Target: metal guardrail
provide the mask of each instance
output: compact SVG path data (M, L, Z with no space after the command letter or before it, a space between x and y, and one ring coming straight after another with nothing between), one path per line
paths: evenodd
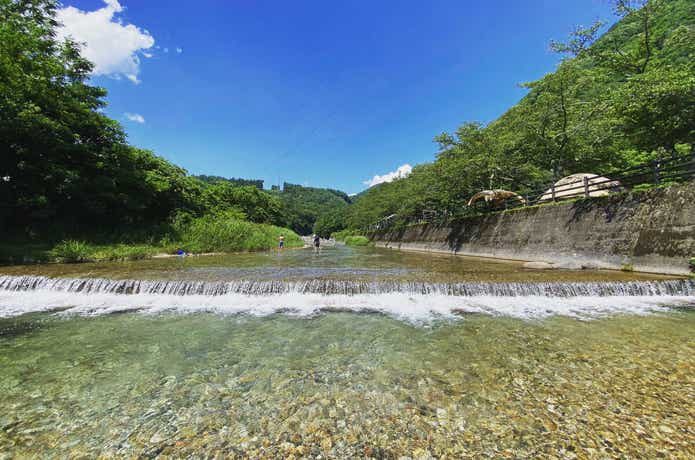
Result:
M549 186L539 189L517 193L525 199L526 203L521 203L518 199L512 198L500 201L493 206L488 203L484 207L473 205L477 211L486 212L581 198L587 198L605 195L644 185L660 186L666 184L684 182L695 178L695 151L691 154L655 159L632 168L601 176L585 177L559 185L555 182ZM455 215L447 211L425 210L407 219L409 224L437 222L444 222ZM397 214L392 214L368 226L368 231L376 231L386 229L399 219Z

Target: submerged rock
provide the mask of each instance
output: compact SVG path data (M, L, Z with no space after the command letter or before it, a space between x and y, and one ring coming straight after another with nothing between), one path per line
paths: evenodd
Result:
M527 269L544 270L549 270L561 268L552 263L537 261L530 261L532 262L527 262L523 264L523 268Z

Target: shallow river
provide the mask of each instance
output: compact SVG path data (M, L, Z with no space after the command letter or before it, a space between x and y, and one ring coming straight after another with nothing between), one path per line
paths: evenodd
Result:
M695 282L619 272L528 271L517 263L339 247L314 255L310 249L277 253L142 261L133 263L0 267L0 457L168 457L311 458L430 458L532 457L585 458L693 458L695 448Z

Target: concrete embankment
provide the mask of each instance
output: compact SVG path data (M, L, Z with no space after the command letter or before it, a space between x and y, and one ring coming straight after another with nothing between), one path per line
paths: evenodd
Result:
M673 274L686 274L690 272L689 261L695 254L695 181L688 184L641 192L634 192L590 199L525 208L460 219L443 224L425 224L410 226L403 229L379 231L370 236L377 246L406 250L414 250L532 261L549 263L551 267L620 269L629 268L639 271Z

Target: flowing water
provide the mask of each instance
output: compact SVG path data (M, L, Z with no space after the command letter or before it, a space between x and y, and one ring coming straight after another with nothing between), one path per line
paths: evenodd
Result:
M335 247L316 255L311 250L119 263L0 267L0 457L102 457L377 458L457 458L554 456L560 458L692 458L695 453L695 283L690 280L617 272L523 270L519 263L457 257L411 254L376 249Z

